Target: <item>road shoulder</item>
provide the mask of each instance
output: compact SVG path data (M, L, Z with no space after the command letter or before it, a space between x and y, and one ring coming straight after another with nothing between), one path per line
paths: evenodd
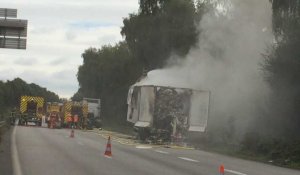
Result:
M0 150L0 170L1 174L5 174L10 175L8 174L13 174L12 163L11 154L12 156L11 149L11 142L12 128L9 129L4 132L1 137Z

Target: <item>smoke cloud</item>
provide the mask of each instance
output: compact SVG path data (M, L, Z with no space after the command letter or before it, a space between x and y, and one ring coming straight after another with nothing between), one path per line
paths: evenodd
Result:
M148 73L148 76L138 83L145 85L155 85L170 86L190 88L201 90L207 90L211 91L210 119L208 125L210 131L218 131L223 132L226 128L235 133L234 137L239 136L247 129L254 118L259 116L268 98L268 88L263 79L260 63L264 62L261 54L265 53L267 48L273 42L273 37L271 27L272 25L271 14L272 16L271 5L268 0L228 0L229 6L219 6L217 11L211 12L205 15L199 24L199 31L201 31L198 43L196 47L192 49L185 59L180 59L176 55L171 57L164 69L154 70Z

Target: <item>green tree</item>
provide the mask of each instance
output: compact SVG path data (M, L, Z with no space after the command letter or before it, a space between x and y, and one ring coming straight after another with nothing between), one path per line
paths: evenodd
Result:
M298 0L269 0L272 2L273 16L273 29L275 34L277 38L280 37L285 37L285 38L290 36L293 35L293 31L296 31L299 26L299 19L300 11L299 9L300 5L300 1Z
M188 53L189 49L196 43L198 34L197 29L197 24L198 20L197 11L193 0L140 0L140 8L138 14L130 14L129 17L123 20L124 25L122 28L121 32L129 46L129 48L137 59L141 60L144 67L149 70L162 67L171 54L174 53L182 56Z
M276 43L265 57L265 62L263 66L266 73L266 78L270 85L273 91L271 110L272 121L275 121L275 125L274 129L278 128L282 128L281 134L292 139L295 138L300 138L299 134L300 130L300 57L300 52L299 48L300 42L300 0L272 0L273 18L273 28L276 39Z
M127 93L129 86L135 82L140 74L142 70L140 65L138 61L134 58L128 48L127 44L125 42L121 42L114 46L104 46L100 49L91 48L86 50L82 55L83 59L83 65L80 66L78 70L77 77L80 87L79 91L71 98L76 99L85 97L96 98L100 98L102 101L102 115L106 120L119 118L117 121L125 121L126 111L126 99Z
M72 96L74 97L71 97L71 100L74 101L82 101L84 97L83 98L82 88L79 88L77 92Z

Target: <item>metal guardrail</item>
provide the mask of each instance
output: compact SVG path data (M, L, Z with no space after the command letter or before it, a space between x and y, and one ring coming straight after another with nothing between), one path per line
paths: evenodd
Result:
M1 121L0 124L0 128L1 128L6 125L6 121Z
M0 145L1 143L2 137L1 139L3 132L3 130L5 129L3 129L6 124L6 121L1 121L0 124Z

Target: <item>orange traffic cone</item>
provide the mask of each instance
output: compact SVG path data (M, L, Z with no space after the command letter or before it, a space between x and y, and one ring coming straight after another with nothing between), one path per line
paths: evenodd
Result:
M221 164L219 168L220 175L224 175L225 173L225 169L223 164Z
M110 157L112 157L111 144L110 136L109 135L107 144L106 149L104 155L106 157L112 158Z
M71 131L70 138L74 138L74 130L72 129Z

